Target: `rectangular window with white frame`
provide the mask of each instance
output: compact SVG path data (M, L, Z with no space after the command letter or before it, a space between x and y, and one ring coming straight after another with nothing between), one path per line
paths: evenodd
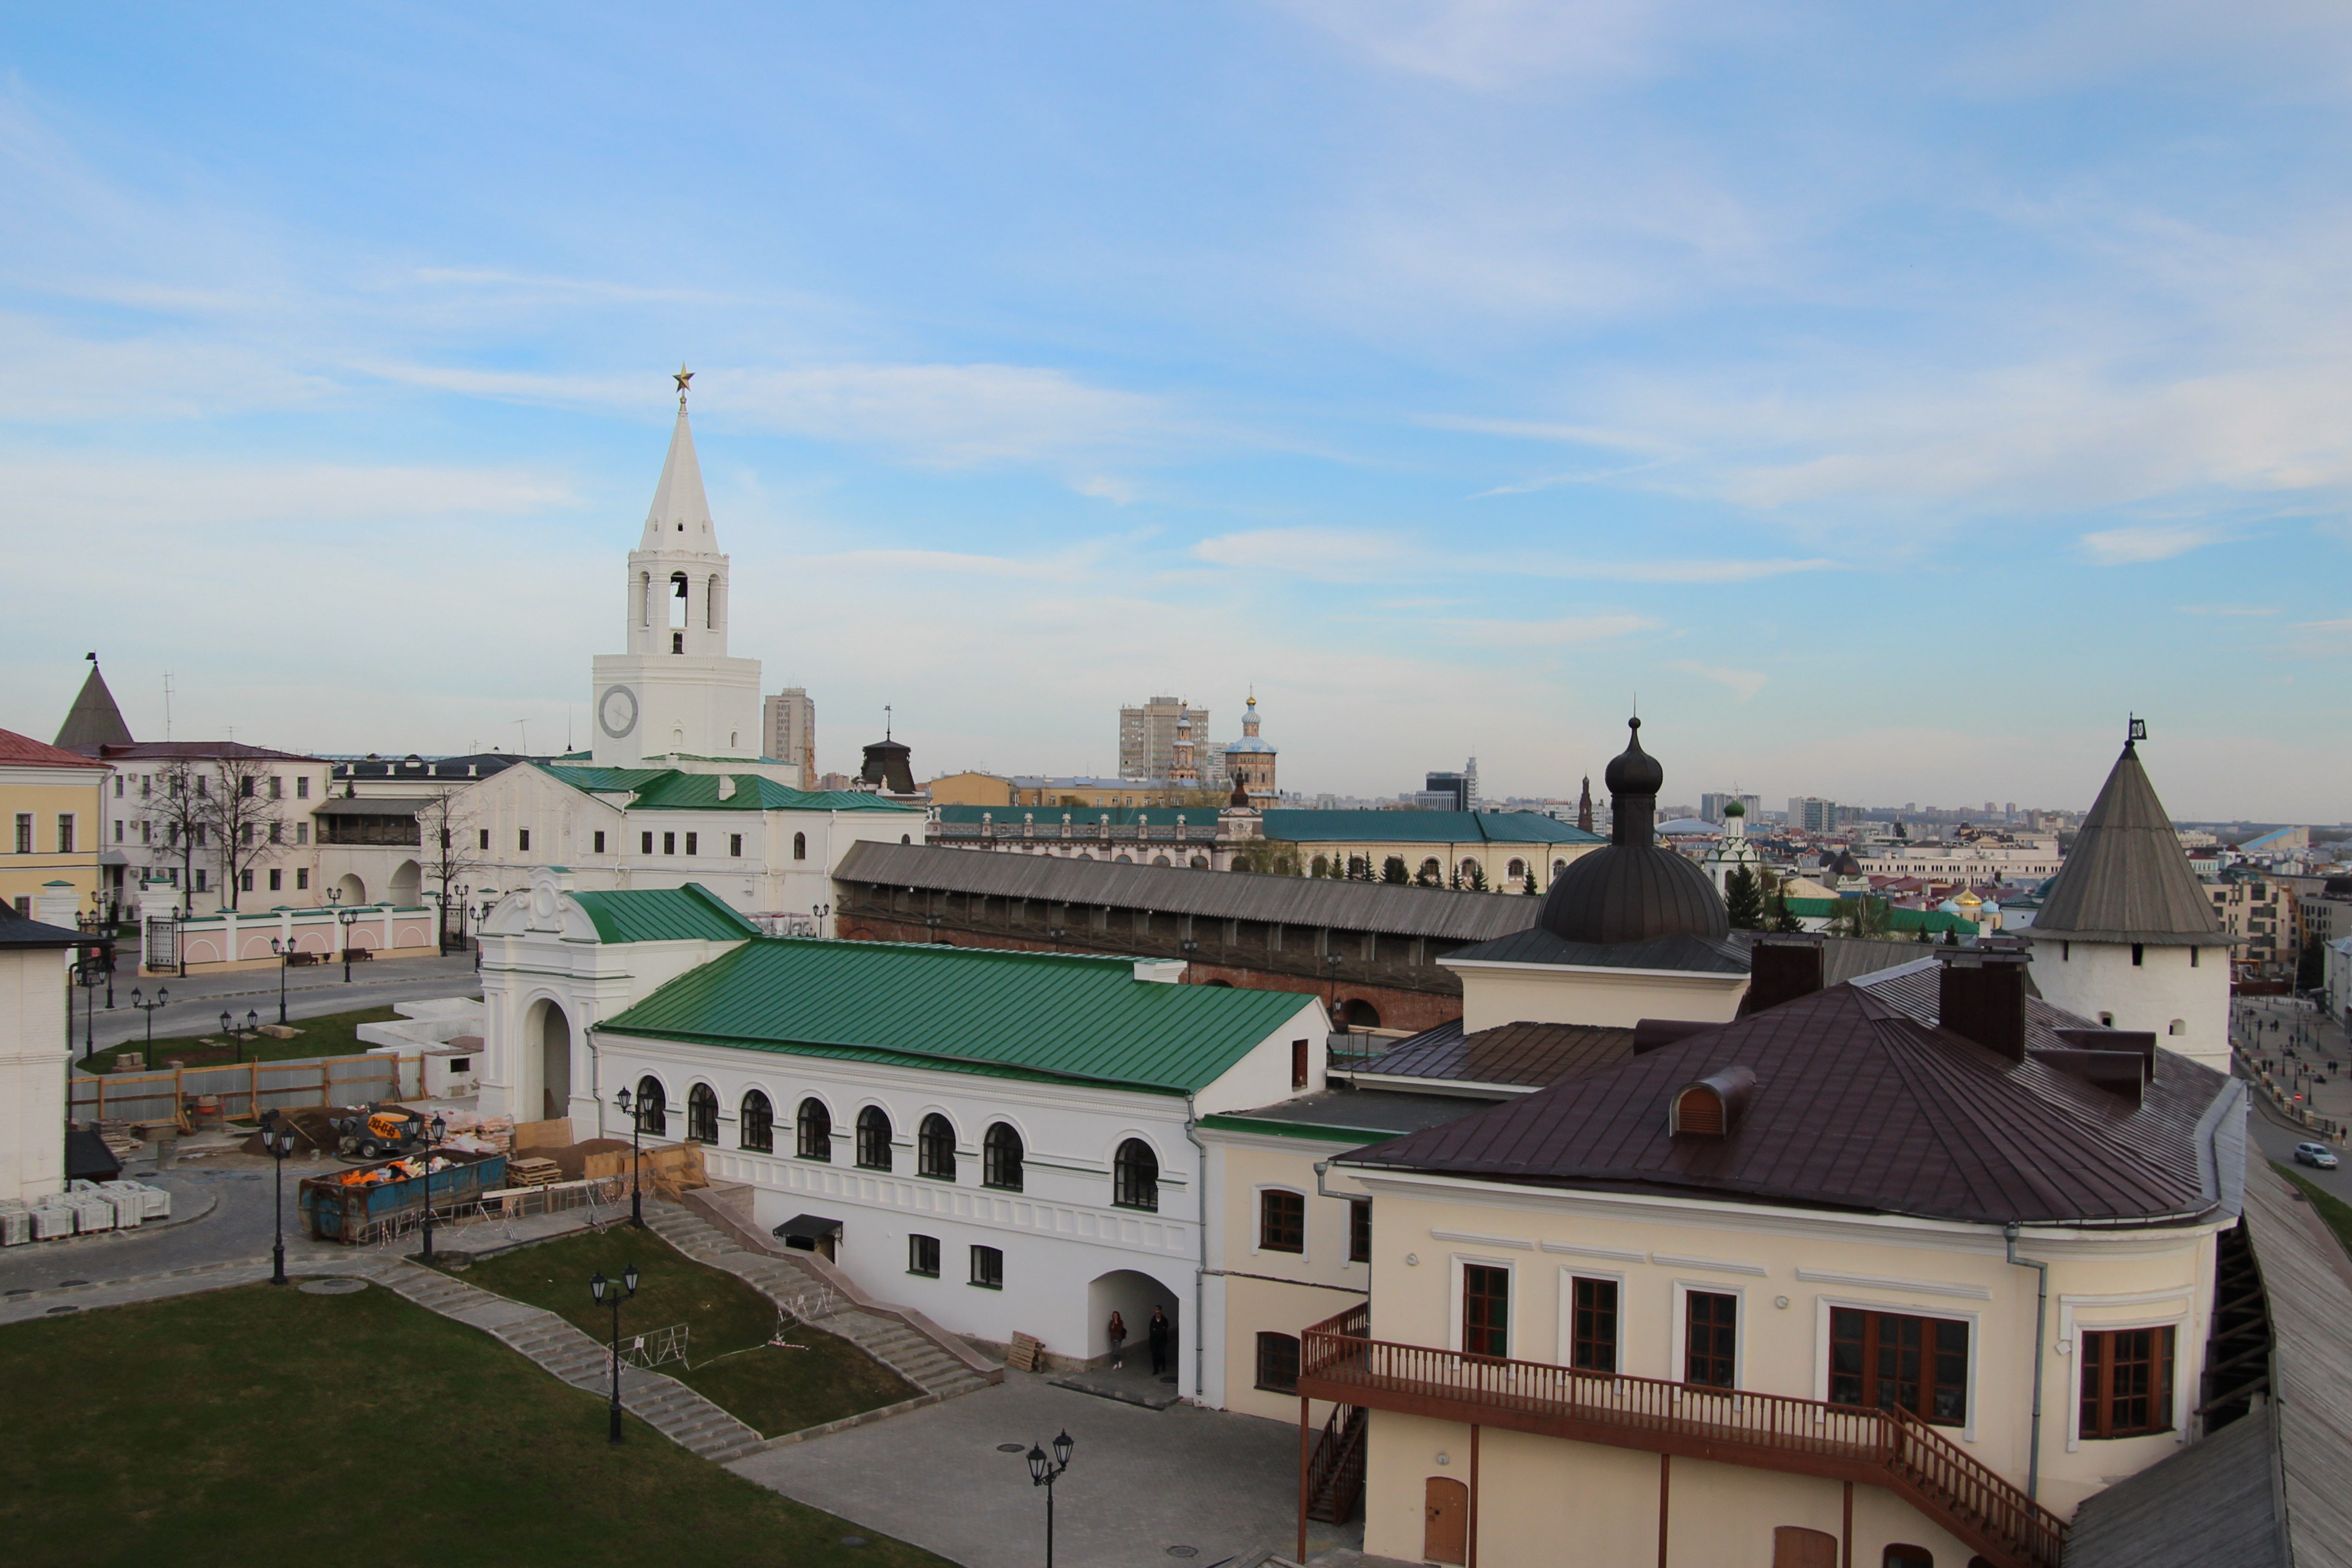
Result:
M1740 1386L1743 1371L1742 1360L1745 1291L1740 1287L1676 1281L1675 1287L1675 1344L1673 1377L1694 1386L1732 1388Z
M1623 1371L1622 1315L1624 1294L1624 1276L1583 1269L1559 1270L1559 1362L1578 1371L1613 1374Z
M2066 1450L2073 1453L2084 1443L2158 1435L2176 1436L2187 1430L2194 1377L2184 1377L2177 1358L2188 1340L2188 1301L2180 1291L2105 1297L2059 1297L2057 1349L2069 1367Z
M1450 1349L1467 1354L1505 1358L1512 1355L1512 1310L1517 1296L1516 1264L1508 1259L1457 1254L1452 1258L1452 1309L1449 1329Z

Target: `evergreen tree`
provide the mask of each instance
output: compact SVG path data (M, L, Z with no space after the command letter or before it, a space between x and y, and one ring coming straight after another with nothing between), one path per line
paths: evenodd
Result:
M1482 864L1475 862L1471 866L1467 883L1469 891L1487 892L1487 880Z
M1392 855L1385 859L1382 873L1382 882L1388 884L1402 885L1410 882L1405 862L1402 856Z
M1525 873L1522 893L1528 895L1537 894L1538 891L1533 873L1531 869Z
M1765 927L1765 911L1762 889L1754 872L1747 864L1735 867L1725 881L1725 899L1730 925L1734 929L1760 930Z

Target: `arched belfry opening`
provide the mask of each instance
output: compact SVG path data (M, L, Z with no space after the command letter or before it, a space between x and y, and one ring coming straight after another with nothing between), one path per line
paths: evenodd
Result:
M672 573L669 580L670 586L669 625L674 629L682 629L688 625L689 580L683 570Z

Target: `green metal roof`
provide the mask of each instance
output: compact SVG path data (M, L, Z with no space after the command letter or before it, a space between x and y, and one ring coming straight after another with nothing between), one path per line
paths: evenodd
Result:
M732 773L733 792L722 800L718 793L721 775L687 772L667 768L623 768L565 764L535 764L551 777L588 793L630 793L629 810L785 810L887 812L918 816L919 809L860 791L803 791L751 773Z
M611 943L698 939L739 941L760 936L760 927L729 908L719 897L699 884L689 883L678 888L575 893L570 895L589 915L602 941Z
M612 1032L1008 1076L1108 1083L1166 1092L1192 1092L1206 1087L1315 998L1297 993L1137 980L1129 958L799 938L761 938L684 975L598 1027Z
M1946 911L1892 907L1885 910L1889 932L1915 933L1924 929L1936 935L1951 929L1966 936L1979 933L1979 924ZM1790 914L1800 916L1823 918L1833 916L1850 908L1856 900L1841 898L1811 898L1793 897L1783 900Z
M1266 839L1291 842L1553 843L1575 845L1601 844L1606 840L1542 813L1276 809L1263 812L1262 831Z

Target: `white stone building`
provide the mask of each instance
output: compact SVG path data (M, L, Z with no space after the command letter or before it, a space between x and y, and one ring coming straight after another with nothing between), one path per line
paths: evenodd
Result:
M0 904L0 1199L29 1200L63 1190L65 1179L64 1135L69 1062L65 963L87 938L69 927L25 917ZM70 921L76 912L69 887L63 897L41 912L52 919Z
M1177 1325L1179 1393L1197 1396L1204 1357L1189 1326L1202 1320L1204 1194L1194 1130L1201 1119L1321 1088L1328 1019L1317 998L1182 983L1181 962L762 936L711 890L572 892L562 874L545 869L491 914L485 929L485 1111L569 1115L576 1136L628 1135L614 1095L629 1089L647 1137L698 1140L711 1178L750 1186L753 1220L814 1240L869 1292L919 1310L951 1331L997 1343L1026 1332L1057 1357L1091 1362L1108 1354L1104 1325L1116 1309L1134 1333L1133 1355L1155 1305Z

